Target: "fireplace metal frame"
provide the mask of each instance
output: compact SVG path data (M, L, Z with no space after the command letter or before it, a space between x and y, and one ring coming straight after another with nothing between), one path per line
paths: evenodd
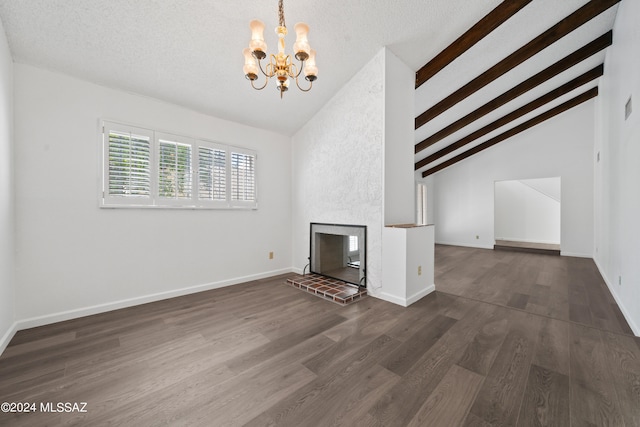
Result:
M315 274L339 280L364 288L366 288L366 278L367 256L368 249L367 246L367 225L345 224L326 223L310 222L309 247L309 272ZM314 253L313 248L313 244L314 240L313 235L315 231L313 226L342 227L359 228L363 230L364 243L361 245L364 249L364 255L361 260L361 265L359 269L362 276L359 281L359 283L355 283L345 280L342 278L338 278L325 274L319 272L313 271L313 257Z

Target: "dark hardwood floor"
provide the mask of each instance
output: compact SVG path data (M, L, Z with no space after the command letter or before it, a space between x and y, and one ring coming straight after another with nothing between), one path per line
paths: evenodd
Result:
M37 403L37 413L0 413L0 425L16 426L109 425L157 426L168 425L223 426L478 426L501 425L540 426L640 426L640 341L632 335L591 260L522 253L438 246L436 250L436 291L406 309L371 297L344 308L288 286L282 276L18 332L0 359L0 402ZM40 413L40 403L87 402L86 413Z

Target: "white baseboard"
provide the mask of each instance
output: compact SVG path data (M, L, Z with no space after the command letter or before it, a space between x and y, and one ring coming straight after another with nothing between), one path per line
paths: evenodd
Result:
M370 293L369 295L375 298L382 299L382 300L406 307L406 300L397 296L383 292L379 292L374 294Z
M629 314L624 305L616 293L615 288L604 272L604 270L601 266L597 259L594 257L594 261L604 281L622 313L625 319L629 325L633 332L636 337L640 337L640 328L633 320L633 319Z
M412 304L416 302L427 295L435 291L435 284L431 284L431 285L424 289L407 298L407 306Z
M0 355L2 354L15 334L18 330L18 326L17 322L14 322L4 335L0 339Z
M573 257L588 258L593 258L593 255L591 254L577 253L571 252L561 251L561 256Z
M371 296L405 307L407 307L412 304L419 300L425 296L435 291L435 285L433 284L424 289L407 298L404 298L384 292L380 292L375 294L370 294Z
M493 245L471 244L472 243L451 242L440 241L436 241L435 244L454 246L466 247L484 249L493 249Z
M560 242L556 241L538 240L524 239L520 238L506 237L496 237L494 240L510 241L515 242L530 243L537 244L535 243L542 244L553 244L560 245Z
M215 282L153 294L86 307L20 320L14 325L16 330L21 330L72 319L101 313L157 301L191 294L224 287L293 272L292 267L268 272Z

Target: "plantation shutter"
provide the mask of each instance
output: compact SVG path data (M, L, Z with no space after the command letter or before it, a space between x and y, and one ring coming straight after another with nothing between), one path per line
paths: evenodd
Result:
M192 198L193 183L192 170L192 146L187 143L183 143L170 139L158 138L158 197L165 199L171 199L184 201Z
M231 175L230 198L232 206L255 206L257 201L256 193L255 174L255 166L256 154L247 152L240 152L240 150L232 149L231 154Z
M120 204L149 204L152 200L151 146L152 136L151 131L109 123L105 122L103 136L105 155L105 167L103 193L104 201L116 201Z
M203 201L226 202L227 198L226 192L227 182L227 153L225 149L218 148L200 145L198 148L198 198Z
M140 128L118 123L102 121L102 180L100 190L100 206L105 208L128 207L180 207L188 209L223 209L232 208L257 209L256 161L258 156L255 151L210 141L202 140Z

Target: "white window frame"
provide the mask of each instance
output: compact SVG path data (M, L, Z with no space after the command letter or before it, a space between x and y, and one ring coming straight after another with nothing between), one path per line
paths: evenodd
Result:
M195 209L246 209L257 210L258 204L257 151L201 139L197 139L166 132L161 132L125 124L104 120L102 124L102 132L100 136L102 147L102 171L100 207L107 208L172 208ZM140 135L148 138L150 145L149 150L150 174L151 178L150 187L150 196L112 196L108 194L109 182L109 131ZM173 198L159 197L159 178L160 140L191 146L191 198ZM225 200L200 199L200 184L199 180L200 158L200 147L214 150L225 151ZM231 190L231 153L238 153L253 157L253 174L254 200L241 201L232 199Z

